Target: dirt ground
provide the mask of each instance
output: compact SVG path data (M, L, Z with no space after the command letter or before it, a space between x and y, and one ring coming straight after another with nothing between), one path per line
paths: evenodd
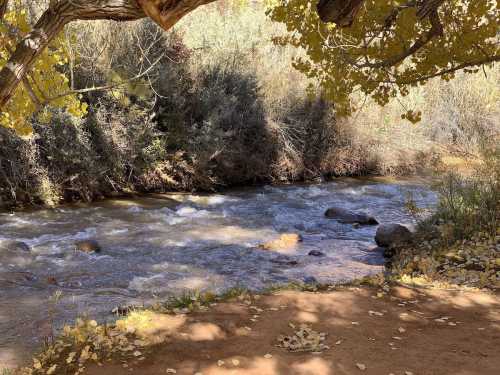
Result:
M500 375L500 295L481 292L473 292L413 289L398 287L383 295L373 288L353 288L323 293L301 292L281 292L275 295L218 304L208 311L181 315L151 316L151 321L137 331L144 337L152 337L163 342L150 348L139 357L124 362L106 363L88 368L85 373L92 375L134 374L147 375L170 374L223 375L235 374L244 375L341 375L345 374L416 375ZM314 331L327 333L325 342L330 348L320 353L302 352L291 352L276 346L278 335L291 335L301 324L308 324Z

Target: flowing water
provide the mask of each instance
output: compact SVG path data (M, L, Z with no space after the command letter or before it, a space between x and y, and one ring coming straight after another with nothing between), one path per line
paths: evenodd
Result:
M191 290L210 290L216 292L235 286L259 289L269 285L314 278L320 282L334 283L378 272L383 268L383 259L374 242L375 226L356 227L323 217L324 211L333 205L366 212L376 217L379 222L413 223L412 217L405 212L404 203L410 195L419 206L430 207L436 202L436 196L426 186L412 181L382 182L366 180L342 179L323 184L256 188L211 195L171 194L130 200L117 200L80 207L65 207L56 209L0 215L0 240L13 239L24 242L31 247L31 252L0 253L0 363L22 359L22 352L38 345L42 337L50 334L51 328L85 315L106 319L112 318L111 310L116 306L149 303ZM293 250L273 251L258 249L259 244L290 232L301 234L304 240ZM100 254L88 254L75 251L75 240L96 239L103 249ZM48 300L58 291L63 292L57 304ZM327 256L315 257L307 254L312 250L319 250Z

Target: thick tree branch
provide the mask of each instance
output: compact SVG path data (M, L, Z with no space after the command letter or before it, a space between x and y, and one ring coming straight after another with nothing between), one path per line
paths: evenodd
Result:
M45 11L35 25L32 31L21 40L5 66L0 72L0 109L4 107L12 96L16 88L30 70L35 60L58 34L67 23L76 20L94 19L131 20L142 18L146 15L134 0L62 0L57 2L51 2L52 6Z
M148 16L164 29L168 30L184 16L198 7L215 0L60 0L50 2L50 6L42 15L31 32L20 41L5 67L0 72L0 109L6 105L12 96L16 88L23 80L37 58L49 44L59 33L65 25L75 20L90 20L107 19L121 21L135 20ZM6 7L6 0L0 0L1 9Z
M384 83L399 84L403 84L407 85L429 80L430 79L463 70L467 68L483 66L487 64L495 63L500 61L500 55L493 56L489 56L482 59L475 60L462 63L453 67L440 70L435 73L410 79L398 80L387 81Z
M429 31L425 33L419 38L408 48L399 54L377 63L372 63L358 64L357 66L361 68L369 67L370 68L386 68L394 66L400 63L408 57L414 54L430 42L434 37L442 36L443 32L443 27L440 21L439 16L436 9L429 14L429 19L431 23L431 27Z
M318 14L320 18L323 22L334 22L340 26L345 27L351 26L354 21L358 11L364 2L364 0L320 0L317 6Z
M166 30L170 29L174 25L183 17L200 6L216 1L217 0L137 0L137 2L146 14L149 17L155 21L161 27Z
M320 19L324 22L333 22L342 27L347 27L351 26L355 19L357 14L364 2L364 0L318 0L317 8ZM393 16L397 16L398 8L413 6L417 6L417 16L421 19L428 17L441 6L445 0L416 0L414 1L410 1L411 5L407 4L396 8L396 14Z

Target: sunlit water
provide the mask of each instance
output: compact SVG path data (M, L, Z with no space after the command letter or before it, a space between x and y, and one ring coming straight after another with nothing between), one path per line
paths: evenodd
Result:
M333 205L366 212L375 216L379 222L393 222L413 224L413 218L404 210L404 204L409 195L421 206L429 207L435 203L437 197L427 187L410 181L391 183L346 179L326 184L258 188L213 195L168 194L160 197L131 200L117 200L78 208L72 207L12 214L0 214L0 239L14 239L29 244L33 251L8 257L0 255L0 361L19 356L21 348L33 347L50 331L52 315L58 327L80 315L88 315L102 319L112 318L111 311L115 306L148 303L191 290L209 290L217 292L237 285L252 289L314 277L318 282L333 283L379 272L383 264L382 254L374 249L375 226L354 227L324 217L324 211ZM257 246L286 232L300 233L304 240L296 249L284 251L261 250ZM74 251L75 240L95 239L102 245L103 253L90 255ZM58 290L63 293L55 309L48 299ZM307 256L310 250L320 250L326 257ZM57 281L57 285L49 284L48 279ZM299 264L288 264L293 259Z

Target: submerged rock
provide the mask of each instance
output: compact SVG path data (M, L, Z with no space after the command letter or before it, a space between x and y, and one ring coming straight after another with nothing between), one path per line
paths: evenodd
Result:
M325 213L325 217L337 220L342 223L350 224L371 225L377 225L378 221L374 217L367 214L363 212L356 212L348 210L344 208L338 207L330 207Z
M298 261L288 257L281 255L274 259L271 259L270 262L277 264L288 266L294 266L298 265Z
M286 233L281 235L279 239L269 241L263 244L259 245L259 248L275 251L276 250L286 250L295 248L298 244L298 243L303 241L302 235L295 233Z
M406 227L402 225L398 224L381 224L377 229L375 240L378 246L383 247L389 247L410 242L412 238L412 234L410 230Z
M308 255L312 256L321 257L326 255L322 252L317 250L311 250L308 254Z
M307 276L303 278L303 282L306 284L318 284L318 282L316 278L312 276Z
M97 253L101 252L101 248L98 242L94 240L82 240L84 241L79 241L75 243L76 250L86 253Z
M31 249L30 246L25 243L21 241L9 240L0 240L0 253L4 251L19 252L30 252Z

